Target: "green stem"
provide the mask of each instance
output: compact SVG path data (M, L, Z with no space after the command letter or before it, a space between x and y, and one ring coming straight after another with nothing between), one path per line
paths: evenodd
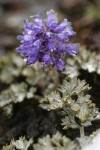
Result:
M80 134L81 138L85 136L84 130L84 126L81 126L80 129Z

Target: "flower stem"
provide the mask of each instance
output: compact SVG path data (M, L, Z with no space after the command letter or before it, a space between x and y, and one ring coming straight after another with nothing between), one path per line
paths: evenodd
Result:
M84 130L84 126L81 126L80 129L80 134L81 138L85 136Z

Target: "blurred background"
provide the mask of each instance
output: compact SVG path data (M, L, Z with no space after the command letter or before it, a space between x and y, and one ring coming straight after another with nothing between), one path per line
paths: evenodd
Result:
M0 0L0 55L5 55L6 53L11 51L15 49L19 44L16 38L17 35L21 34L21 30L23 26L23 21L26 17L37 14L38 13L42 13L42 14L51 9L54 9L58 14L60 20L61 20L65 18L72 22L75 31L77 31L77 37L75 40L81 43L81 46L91 50L100 51L100 40L99 42L100 36L100 0Z

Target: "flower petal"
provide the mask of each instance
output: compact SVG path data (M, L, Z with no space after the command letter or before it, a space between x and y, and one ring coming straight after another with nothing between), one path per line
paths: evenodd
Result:
M32 56L34 57L31 56L27 58L26 62L28 65L36 63L38 60L38 55L37 57L35 56L36 57Z
M54 10L51 10L47 12L47 19L46 24L48 28L48 29L52 30L56 27L58 22L56 12L55 14Z
M47 64L49 64L51 62L51 58L49 54L45 54L42 58L43 59L41 60Z
M61 59L56 63L56 65L59 71L63 71L65 66L65 62Z
M66 48L66 45L68 44L63 43L60 42L59 44L58 42L57 49L59 53L64 53Z
M67 42L69 40L67 35L65 34L67 33L58 33L60 34L56 34L55 37L55 39L56 37L58 41L63 42Z
M64 31L63 31L68 38L70 38L72 36L76 35L76 32L74 32L72 26L69 24L65 29Z
M64 18L64 21L53 30L56 32L60 32L64 30L67 26L69 23L66 18L65 20Z
M47 49L48 50L49 50L53 51L55 48L55 43L53 39L49 39L46 45Z
M41 47L43 40L42 39L38 39L33 43L33 47L37 48L37 49L41 48L39 49L43 48Z
M35 20L33 20L36 26L43 27L43 20L41 16L37 15L34 19Z
M46 32L45 35L46 40L47 39L52 38L53 34L52 32Z
M79 43L74 43L76 44L67 44L66 51L67 53L71 55L75 55L79 54L79 45L80 47Z

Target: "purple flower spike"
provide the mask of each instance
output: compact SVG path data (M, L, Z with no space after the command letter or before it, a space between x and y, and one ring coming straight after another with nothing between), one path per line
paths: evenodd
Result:
M75 43L69 43L69 38L77 34L74 32L70 22L69 23L67 19L63 19L65 20L61 23L59 25L58 22L57 16L54 10L51 10L47 12L47 19L43 19L40 15L36 15L35 17L31 18L31 21L25 20L24 21L25 26L24 27L22 37L21 35L17 37L20 41L21 43L20 47L17 48L17 52L21 54L25 59L27 64L33 64L37 62L39 62L41 63L43 68L47 67L47 66L51 68L56 67L57 67L59 71L63 71L65 67L65 62L64 62L66 54L73 55L77 55L79 52L79 45L78 43L74 44Z

